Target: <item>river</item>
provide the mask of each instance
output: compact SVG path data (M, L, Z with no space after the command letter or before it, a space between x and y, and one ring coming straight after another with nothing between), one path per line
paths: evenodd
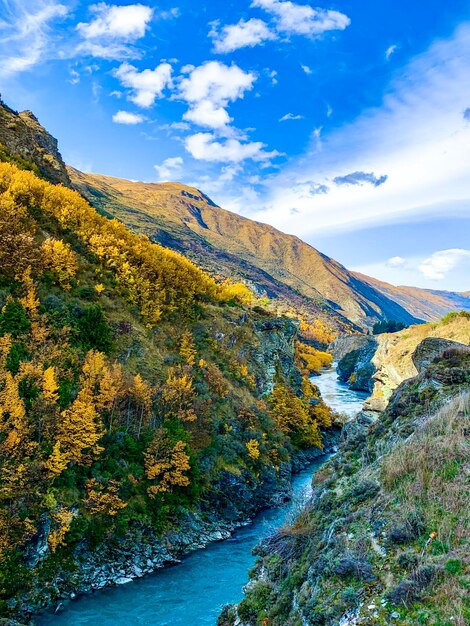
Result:
M255 560L252 551L255 545L293 516L298 508L308 497L311 492L312 476L325 460L321 459L293 478L293 500L284 506L263 511L248 525L235 532L231 538L211 545L184 558L180 564L162 569L153 574L126 584L84 596L68 604L64 611L56 615L44 615L35 622L40 626L215 626L221 609L225 604L238 602L243 598L242 587L248 582L248 572ZM319 388L326 403L339 412L352 416L360 410L366 394L355 392L338 382L335 370L331 368L312 380Z

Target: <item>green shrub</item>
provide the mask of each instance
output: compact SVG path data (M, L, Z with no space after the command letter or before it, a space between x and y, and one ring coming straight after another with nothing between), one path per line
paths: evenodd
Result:
M112 346L112 334L111 329L104 315L102 308L99 304L95 304L88 307L82 312L78 319L77 324L79 335L79 342L85 350L95 349L105 353L109 352Z
M0 319L0 330L1 334L10 334L15 338L22 334L28 333L32 327L26 311L22 304L15 300L9 300L4 307Z

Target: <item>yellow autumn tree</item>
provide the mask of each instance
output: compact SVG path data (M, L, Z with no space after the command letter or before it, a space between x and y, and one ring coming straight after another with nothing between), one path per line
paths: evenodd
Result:
M139 375L138 373L133 379L131 389L132 395L136 404L138 419L137 435L139 438L143 427L148 426L152 412L153 396L154 391L152 386Z
M196 355L196 350L194 340L192 335L189 331L185 331L182 336L180 344L180 348L179 352L182 359L188 366L193 367L195 363Z
M186 444L182 441L178 441L173 444L169 441L168 435L164 429L158 429L155 433L153 439L144 456L145 462L145 469L147 478L156 483L149 487L147 491L150 497L155 497L160 494L172 491L176 487L187 487L190 483L187 473L190 469L189 456L186 452Z
M49 477L53 477L58 476L67 468L69 462L69 458L67 454L63 453L61 449L61 445L60 441L56 441L54 445L51 453L44 463L44 468L48 471Z
M51 552L55 552L59 546L65 546L66 544L65 537L70 528L73 517L73 513L65 507L61 507L51 515L54 526L53 530L49 533L48 542Z
M22 277L22 283L25 294L23 298L20 298L20 301L23 306L28 312L31 318L35 317L40 304L39 300L37 297L36 286L31 276L31 266L27 267Z
M299 341L296 342L295 351L296 365L305 376L312 373L320 373L323 368L330 367L333 361L333 356L326 352L321 351Z
M166 382L163 387L162 392L162 397L165 412L168 417L175 417L183 421L192 421L196 420L196 415L193 408L192 402L195 394L193 386L193 380L191 376L174 368L170 368Z
M314 446L322 448L322 437L317 423L310 414L308 403L297 396L294 391L290 388L280 384L276 384L269 398L270 412L279 428L290 437L294 444L302 447L309 446Z
M42 378L42 394L47 403L56 404L59 398L58 391L59 387L57 383L56 376L56 372L55 367L52 366L44 370Z
M70 282L76 275L78 268L76 257L70 246L62 241L50 238L45 240L41 247L42 261L45 268L51 271L54 276L57 283L65 290L69 290L71 286Z
M252 460L256 460L260 457L259 442L255 439L251 439L245 444L247 451L248 455Z
M77 397L69 407L61 413L61 420L58 426L57 442L60 443L60 448L62 452L69 461L74 461L80 464L88 463L90 459L90 455L97 455L104 449L97 444L103 434L103 430L95 407L90 389L86 387L81 389Z
M115 480L110 480L107 485L100 484L95 478L87 480L86 487L87 497L85 501L86 508L93 514L101 514L113 517L122 509L128 505L119 497L119 485Z
M12 456L19 456L29 444L29 433L25 405L19 394L18 383L11 373L7 372L5 376L5 383L4 388L0 394L0 431L3 435L3 439L1 446L6 454Z

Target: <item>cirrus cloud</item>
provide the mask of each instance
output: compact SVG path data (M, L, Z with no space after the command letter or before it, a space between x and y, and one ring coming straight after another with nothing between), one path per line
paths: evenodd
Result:
M29 70L42 61L54 56L57 52L51 42L51 26L54 21L65 18L69 11L68 7L57 2L45 0L38 0L34 2L27 0L10 0L2 5L2 16L0 22L1 33L0 50L0 77L8 77Z
M427 278L434 280L444 280L449 272L464 263L470 271L470 249L454 248L435 252L421 263L418 268L421 273Z

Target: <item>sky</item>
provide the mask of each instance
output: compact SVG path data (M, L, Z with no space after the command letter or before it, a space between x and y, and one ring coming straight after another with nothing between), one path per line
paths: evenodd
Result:
M0 93L7 104L18 110L30 109L57 139L65 161L81 170L152 182L174 180L200 188L220 206L297 236L350 268L390 282L441 290L470 291L470 0L337 0L308 3L304 0L184 0L96 2L73 0L0 0Z

